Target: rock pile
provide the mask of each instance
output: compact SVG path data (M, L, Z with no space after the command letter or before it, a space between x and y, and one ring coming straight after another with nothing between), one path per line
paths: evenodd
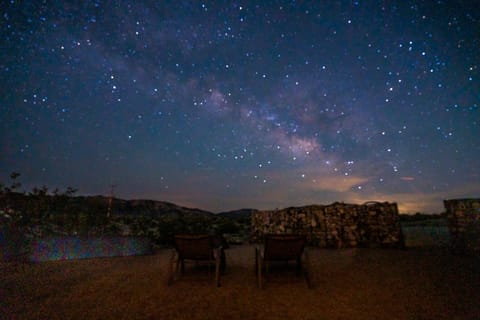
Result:
M303 207L293 207L279 210L265 211L257 211L252 214L252 237L254 242L262 242L264 234L296 233L305 234L310 244L315 246L332 248L355 247L403 247L404 243L400 223L397 204L385 202L371 202L361 205L338 203L334 203L330 205L315 205Z
M451 241L452 249L457 253L480 254L480 199L453 199L451 200L445 200L444 205L446 209L448 225L451 237Z

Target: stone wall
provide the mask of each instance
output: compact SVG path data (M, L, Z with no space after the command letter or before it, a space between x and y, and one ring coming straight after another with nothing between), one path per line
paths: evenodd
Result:
M448 225L450 231L452 248L455 253L480 253L480 199L454 199L450 200L445 200L444 205L446 209Z
M254 242L262 242L264 234L298 233L306 235L310 245L332 248L353 247L403 247L404 245L397 205L396 203L380 202L370 202L361 205L338 203L334 203L330 205L315 205L303 207L295 207L278 210L266 211L257 211L252 214L252 238Z

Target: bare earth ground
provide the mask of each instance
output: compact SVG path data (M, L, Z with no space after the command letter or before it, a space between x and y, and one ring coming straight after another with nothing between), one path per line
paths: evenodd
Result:
M152 256L106 258L47 262L23 265L8 263L0 264L0 318L5 319L480 319L480 261L479 257L454 256L438 248L433 250L421 249L397 250L375 249L311 250L311 257L314 288L309 290L302 278L296 278L294 273L271 274L263 290L257 289L254 271L254 247L250 245L231 247L227 252L227 274L221 278L222 286L216 289L213 284L213 275L194 266L187 266L187 273L170 287L166 285L166 273L170 250L163 250Z

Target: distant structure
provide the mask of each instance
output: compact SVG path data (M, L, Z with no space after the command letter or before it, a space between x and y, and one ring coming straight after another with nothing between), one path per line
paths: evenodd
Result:
M336 202L330 205L316 205L301 207L294 207L278 210L252 212L252 237L254 242L262 242L265 234L299 233L306 235L310 245L321 247L334 248L357 247L393 247L400 248L404 247L404 240L401 228L397 204L385 202L368 202L360 205L340 203Z
M112 209L112 205L114 193L114 187L115 189L116 185L110 185L110 194L108 200L107 214L107 218L110 218Z

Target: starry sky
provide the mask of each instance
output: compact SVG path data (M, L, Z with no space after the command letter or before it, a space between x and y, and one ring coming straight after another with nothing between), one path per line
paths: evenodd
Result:
M24 189L45 185L51 188L75 187L81 195L109 194L111 184L117 197L155 199L216 212L245 208L269 209L336 202L396 201L401 212L442 212L444 199L480 197L480 1L63 1L6 1L0 3L0 181L7 182L10 172L20 172Z

